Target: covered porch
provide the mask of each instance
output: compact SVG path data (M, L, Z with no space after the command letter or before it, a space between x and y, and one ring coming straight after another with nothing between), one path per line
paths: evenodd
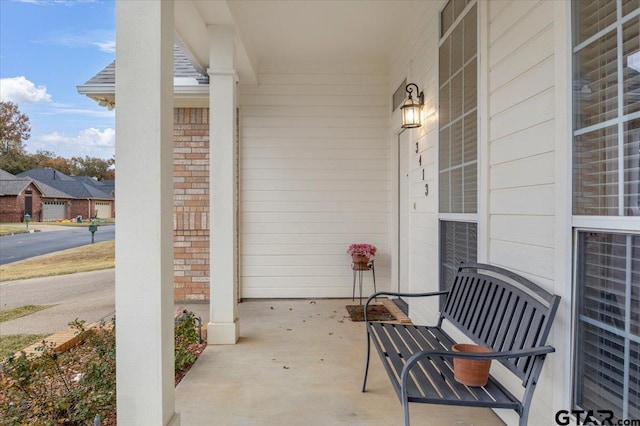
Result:
M571 200L571 2L454 0L428 1L151 1L121 0L116 3L116 122L119 220L116 241L116 277L118 422L123 425L400 423L400 406L380 367L373 358L370 392L360 393L365 334L361 325L344 320L344 298L351 296L352 275L346 250L350 243L365 242L378 246L375 262L378 289L423 292L443 289L459 262L474 261L507 267L563 298L549 343L558 350L544 368L532 406L533 424L548 424L554 413L572 406L572 311L573 307ZM190 262L209 275L198 276L210 346L182 384L173 391L172 316L177 273ZM460 420L477 425L501 422L491 411L442 407L412 406L412 416L447 425ZM406 99L406 84L414 84L420 93L419 127L402 128L399 105ZM173 57L176 43L205 79L175 80ZM176 228L198 239L191 258L174 258ZM417 322L427 322L439 310L436 302L411 301L408 315ZM180 179L193 179L183 190L179 216L174 208ZM498 413L507 424L516 424L515 413ZM198 119L196 131L183 120Z
M237 311L243 320L243 329L238 345L209 346L176 389L176 408L184 425L360 425L383 426L400 424L402 420L401 405L377 356L373 353L366 393L360 392L365 356L365 329L363 323L350 321L344 305L355 303L348 299L298 299L294 300L254 300L241 303ZM503 423L490 409L411 404L411 416L415 423L449 426L496 426ZM200 305L185 305L190 309L206 317L207 311Z

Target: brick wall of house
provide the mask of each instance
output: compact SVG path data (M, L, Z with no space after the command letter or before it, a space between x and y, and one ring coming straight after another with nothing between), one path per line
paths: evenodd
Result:
M175 108L174 113L174 297L176 301L209 301L209 110L205 108Z
M70 209L70 214L69 219L74 218L81 215L83 220L89 220L94 213L93 200L81 199L73 199L71 202L71 208L66 210L69 211Z
M32 221L39 221L40 219L42 210L40 193L33 183L32 183L16 196L4 196L0 197L0 222L22 222L25 212L25 191L30 190L32 191Z

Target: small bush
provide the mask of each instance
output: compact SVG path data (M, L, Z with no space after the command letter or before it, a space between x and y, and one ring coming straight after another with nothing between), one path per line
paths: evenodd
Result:
M27 357L24 351L20 356L8 358L0 367L0 426L30 425L39 426L65 425L70 426L91 425L96 415L103 419L103 425L114 425L116 414L116 354L115 321L86 331L83 322L77 320L70 324L79 333L88 333L84 343L64 353L58 354L43 341L41 357ZM197 319L193 313L184 311L175 320L175 351L176 383L183 376L202 352L206 344L200 344L196 324Z
M87 340L83 345L61 354L55 353L52 347L44 343L41 347L42 353L41 357L27 357L24 351L19 357L9 358L3 367L3 372L0 376L0 425L55 425L62 424L71 426L92 424L95 415L99 414L103 419L115 406L115 333L113 324L86 331L83 322L77 320L71 324L79 333L87 332Z
M193 312L184 311L175 318L175 371L179 372L192 365L205 347L200 344L198 332L196 330L196 318Z

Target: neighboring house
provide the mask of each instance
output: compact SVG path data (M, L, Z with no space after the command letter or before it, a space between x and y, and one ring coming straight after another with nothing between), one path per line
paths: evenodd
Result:
M0 170L0 222L20 222L24 220L24 215L29 214L32 221L47 221L68 218L73 197L64 192L31 178L15 176L3 170Z
M42 200L42 192L32 179L26 178L19 178L3 170L0 170L0 222L22 222L26 214L30 215L34 221L37 221L41 212Z
M171 307L181 283L174 279L191 262L203 272L203 292L210 295L209 343L235 343L240 335L237 301L243 298L294 297L351 297L351 271L345 249L353 242L373 242L379 249L376 261L379 289L431 291L447 288L453 270L462 261L480 261L512 269L563 298L549 341L557 349L545 366L531 409L530 424L552 424L558 410L613 410L617 419L640 418L638 399L640 335L640 225L638 188L640 136L640 4L636 1L351 1L331 2L183 1L116 2L117 82L78 90L116 109L119 220L116 283L118 321L118 417L128 424L177 424L171 383ZM197 71L208 74L210 84L179 84L171 61L175 38ZM400 110L406 83L416 83L424 95L417 128L402 129ZM420 322L431 317L438 305L408 300L410 316ZM508 425L517 424L513 413L496 410ZM188 248L186 257L172 256L174 246ZM135 221L143 209L153 212L144 223ZM171 236L182 225L184 240ZM203 238L189 246L187 235Z
M51 168L34 169L20 173L16 176L30 178L66 194L71 198L65 207L60 201L48 201L43 204L43 221L57 220L61 218L66 219L76 218L80 216L85 219L96 218L108 219L114 217L114 196L104 191L112 192L111 185L102 185L94 179L84 176L69 176Z

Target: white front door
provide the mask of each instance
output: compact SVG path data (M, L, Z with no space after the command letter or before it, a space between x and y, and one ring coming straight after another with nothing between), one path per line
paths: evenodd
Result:
M409 292L409 210L410 199L409 192L409 171L410 145L409 132L404 131L398 135L398 210L399 214L398 227L398 292Z

